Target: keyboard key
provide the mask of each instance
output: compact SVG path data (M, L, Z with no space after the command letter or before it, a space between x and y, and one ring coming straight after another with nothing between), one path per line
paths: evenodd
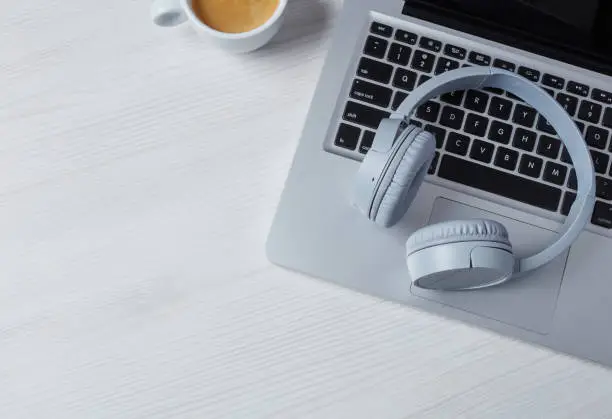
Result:
M487 66L489 65L491 61L491 57L490 56L473 51L469 53L468 61L474 64L479 65Z
M612 200L612 180L600 176L596 176L596 197L606 200Z
M500 97L492 97L491 102L489 109L489 115L502 119L506 120L509 118L512 108L512 102L508 100L504 99Z
M574 168L573 167L570 171L570 175L569 175L567 184L568 188L575 190L577 190L577 176Z
M404 66L408 64L410 56L412 51L410 47L394 42L393 42L390 48L387 56L387 60L394 63Z
M372 22L371 27L370 29L371 33L379 35L386 37L390 37L392 35L393 29L391 26L377 22L375 21L376 22Z
M541 155L552 159L556 159L558 157L561 146L561 141L555 138L550 137L546 135L541 135L540 138L537 149L537 153Z
M593 89L593 90L591 94L591 98L599 102L601 102L605 104L612 104L612 93L597 88Z
M367 39L364 49L364 54L369 55L373 57L380 58L384 58L388 45L388 41L382 38L370 35Z
M477 136L484 137L486 130L488 126L488 120L486 117L471 113L469 113L466 119L466 122L464 128L466 132Z
M544 87L543 90L545 90L550 96L554 97L555 95L555 93L553 89L548 88Z
M420 85L424 83L430 79L432 77L422 74L419 79L417 84Z
M492 121L489 132L488 137L490 140L495 141L500 143L509 144L512 128L510 125L503 123L499 121Z
M612 226L612 205L605 203L601 201L596 201L594 210L591 218L591 222L596 225L610 229Z
M495 59L493 65L495 67L503 69L509 71L514 72L516 68L516 65L510 62L500 59Z
M553 75L547 73L543 75L542 79L542 83L543 85L559 89L563 89L565 84L565 80L563 78Z
M532 127L535 121L535 118L537 114L536 110L532 107L521 104L517 104L514 111L513 118L513 122L524 126L530 128Z
M456 58L461 60L465 58L467 52L466 49L449 44L446 44L444 51L445 54L451 57Z
M355 79L352 84L352 88L350 92L350 97L385 108L389 105L393 91L389 88L368 82L359 79Z
M468 90L466 94L466 99L464 105L465 108L475 111L479 112L484 113L486 109L488 103L489 97L486 93L474 90Z
M449 59L444 57L439 57L437 63L434 73L436 75L455 69L459 67L459 62L454 60Z
M412 60L411 67L417 70L428 73L432 71L435 59L435 55L421 50L416 50Z
M461 128L463 121L465 112L457 108L448 105L444 106L440 119L440 124L452 128L457 129L457 130Z
M503 168L509 170L514 170L516 167L518 159L518 152L514 150L500 146L497 150L495 161L495 165Z
M372 145L373 141L375 137L375 132L369 131L370 130L365 130L363 134L363 135L359 149L359 153L365 154L368 152Z
M343 148L353 150L356 148L361 132L360 128L343 123L341 123L337 132L334 144Z
M586 100L582 100L578 113L578 118L593 123L598 124L602 111L602 106L598 104Z
M502 89L490 87L484 87L483 90L490 92L495 94L502 95L504 91Z
M449 132L448 139L446 145L446 150L453 153L462 155L466 154L469 147L470 138L464 135L454 132Z
M569 81L566 90L569 92L577 95L587 97L590 89L588 86L587 86L583 84L572 81Z
M491 143L475 139L473 142L470 153L470 157L475 160L480 161L486 163L490 163L492 159L495 146Z
M439 41L426 37L421 37L419 44L420 47L431 51L438 52L440 51L442 47L442 43Z
M608 166L609 159L609 155L590 149L591 159L592 159L595 172L598 173L605 174Z
M412 91L415 86L417 75L417 73L413 71L398 67L395 72L393 80L393 86L407 91Z
M381 120L390 116L390 112L380 110L361 104L352 101L348 101L344 111L343 118L348 121L376 130Z
M406 43L412 45L416 44L418 37L416 34L403 30L399 30L399 28L396 32L395 39L398 41Z
M514 135L513 142L513 146L520 149L531 152L535 146L537 136L535 132L531 131L521 128L517 128Z
M410 122L410 124L414 125L418 127L422 127L422 122L419 121L414 119L411 119Z
M570 156L568 151L566 147L563 147L563 149L561 155L561 161L565 163L572 164L571 156Z
M431 101L427 101L421 105L417 109L416 116L421 119L431 122L436 122L437 120L440 109L440 104L436 102Z
M536 70L524 66L520 66L518 69L517 73L520 75L533 82L538 82L540 78L540 72Z
M559 103L563 106L566 111L570 116L574 116L578 105L578 99L574 96L568 95L562 92L558 93L556 98Z
M561 190L548 184L532 180L466 160L448 154L443 156L438 173L439 177L460 183L481 190L551 211L557 211L561 198Z
M519 102L523 102L525 101L521 98L517 96L510 92L506 92L506 96Z
M537 125L537 129L541 131L552 135L556 135L556 132L552 125L541 115L539 115Z
M543 177L544 180L554 183L558 185L564 185L567 172L567 167L563 165L556 163L548 161L545 166Z
M589 146L601 149L605 149L607 144L609 133L606 129L594 126L589 126L586 131L585 140Z
M390 82L393 69L392 65L367 58L363 57L360 61L359 66L357 70L357 75L361 77L376 81L381 83L386 84Z
M428 174L432 175L435 174L435 171L439 160L440 154L438 151L436 151L433 158L429 168L428 170Z
M436 141L436 148L442 148L446 134L446 130L440 127L435 126L430 124L427 124L424 129L429 132L433 134Z
M449 104L460 106L462 102L464 95L464 91L452 91L441 95L441 100Z
M605 111L602 123L604 126L612 128L612 108L608 107Z
M572 192L566 192L564 196L563 203L562 202L561 212L564 216L568 215L576 197L576 194Z
M539 178L542 168L543 160L537 157L527 154L522 154L519 166L519 173L535 178Z
M396 111L400 105L405 99L408 95L408 94L401 91L397 91L394 96L394 97L392 105L392 111Z
M585 124L582 122L578 121L574 121L579 130L583 135L585 131Z

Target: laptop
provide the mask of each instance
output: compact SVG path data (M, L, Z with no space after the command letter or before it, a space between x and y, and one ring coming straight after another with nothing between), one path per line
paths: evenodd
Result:
M603 365L612 366L612 164L612 3L607 0L406 0L346 0L336 22L329 49L267 241L267 256L272 263L386 301L402 304ZM436 153L425 180L407 214L393 228L382 228L367 220L350 203L356 171L371 145L378 126L416 86L439 73L465 65L497 66L514 72L541 86L565 108L582 132L592 154L597 182L597 201L589 225L570 249L547 265L522 278L497 287L465 292L426 290L412 286L406 268L405 241L412 232L428 224L454 219L491 218L506 225L516 255L520 256L544 248L554 238L576 195L576 177L568 154L551 125L530 106L505 91L489 89L452 92L432 99L418 108L411 120L437 135Z

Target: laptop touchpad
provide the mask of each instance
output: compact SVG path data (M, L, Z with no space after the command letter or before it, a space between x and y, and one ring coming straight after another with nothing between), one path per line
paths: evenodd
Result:
M565 253L540 269L528 274L521 278L493 288L471 291L454 292L450 291L431 291L412 286L411 293L416 296L434 301L478 315L546 335L551 324L568 252ZM437 198L430 216L429 224L450 220L462 219L486 218L501 222L508 230L515 255L522 256L544 248L554 237L557 233L540 227L505 217L443 198Z

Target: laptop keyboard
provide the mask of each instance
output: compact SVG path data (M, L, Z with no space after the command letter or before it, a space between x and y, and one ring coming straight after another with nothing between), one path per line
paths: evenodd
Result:
M437 177L565 215L574 201L577 186L576 177L569 155L551 125L534 109L510 93L497 89L486 88L479 90L456 91L428 101L416 110L411 121L436 135L436 153L427 177ZM597 202L590 223L608 229L612 229L612 168L610 164L612 119L612 93L516 63L377 22L373 22L364 43L357 69L334 137L334 147L359 156L368 152L381 119L388 117L414 88L435 75L464 66L479 65L499 67L516 73L541 86L563 106L582 132L591 152L597 176Z

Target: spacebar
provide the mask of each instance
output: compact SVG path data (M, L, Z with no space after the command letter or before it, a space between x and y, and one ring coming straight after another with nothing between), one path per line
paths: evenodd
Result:
M562 193L560 189L524 178L449 155L444 155L441 162L438 175L443 178L485 191L499 195L551 211L557 211Z

